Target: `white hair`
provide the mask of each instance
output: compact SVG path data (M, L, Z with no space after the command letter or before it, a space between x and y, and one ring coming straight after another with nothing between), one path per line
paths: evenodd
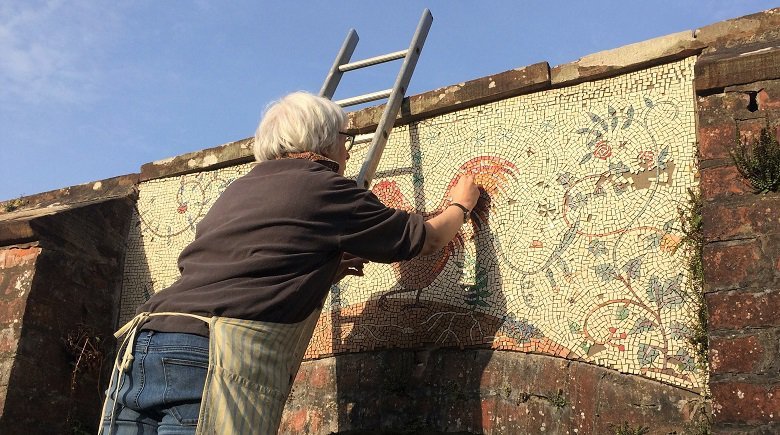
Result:
M328 99L305 92L294 92L268 105L255 133L253 149L255 158L258 162L279 158L288 153L295 153L308 151L320 154L334 154L339 132L346 123L347 117L342 108Z

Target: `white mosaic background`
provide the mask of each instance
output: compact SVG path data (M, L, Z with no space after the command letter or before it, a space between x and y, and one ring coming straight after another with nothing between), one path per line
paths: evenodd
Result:
M522 96L448 114L394 129L375 178L375 192L390 205L433 214L444 205L447 186L463 166L475 171L491 193L491 207L480 228L464 230L462 246L452 246L444 264L398 266L369 264L365 278L347 278L335 288L325 307L360 306L370 300L405 303L394 326L403 329L403 312L425 306L454 307L499 320L500 334L522 340L542 338L567 351L558 354L695 390L703 387L705 374L698 368L687 342L696 309L687 298L686 252L679 248L682 235L677 210L687 204L688 189L696 189L694 92L692 86L694 58L591 83ZM228 183L248 171L249 165L148 182L141 185L137 223L130 235L122 307L122 319L130 318L135 307L153 292L161 290L177 278L176 256L194 236L193 227ZM366 149L357 145L346 175L356 175Z

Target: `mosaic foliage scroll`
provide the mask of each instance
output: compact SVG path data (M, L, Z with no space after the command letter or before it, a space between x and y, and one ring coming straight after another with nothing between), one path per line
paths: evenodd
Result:
M365 278L348 277L332 289L306 357L310 358L382 348L433 346L489 346L498 349L542 353L584 361L695 390L703 387L705 374L697 366L688 342L696 312L687 295L686 251L680 248L682 233L678 210L686 204L689 189L696 189L694 107L692 81L694 58L689 59L600 81L513 98L452 113L394 129L382 159L372 190L388 205L431 216L443 211L458 173L473 172L485 191L471 222L453 242L436 254L393 265L368 264ZM146 183L141 188L138 225L130 241L138 253L128 265L125 286L125 304L131 306L151 291L158 291L176 278L175 257L193 235L191 229L226 183L246 172L249 167L238 167ZM367 149L355 147L347 175L355 176ZM146 278L139 278L138 263L150 270Z

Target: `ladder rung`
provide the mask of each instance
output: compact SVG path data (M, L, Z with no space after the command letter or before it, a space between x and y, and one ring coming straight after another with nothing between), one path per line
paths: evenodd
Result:
M362 95L340 100L334 102L342 107L346 107L368 102L377 100L389 97L393 90L392 88L386 90Z
M339 72L345 72L370 66L395 60L403 58L407 55L409 49L403 50L358 61L339 66Z

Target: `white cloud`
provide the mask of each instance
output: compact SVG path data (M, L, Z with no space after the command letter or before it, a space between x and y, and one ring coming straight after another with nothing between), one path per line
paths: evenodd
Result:
M101 74L97 58L107 45L110 25L116 21L112 2L46 0L42 1L4 2L0 6L0 102L20 104L77 103L96 98L96 84Z

